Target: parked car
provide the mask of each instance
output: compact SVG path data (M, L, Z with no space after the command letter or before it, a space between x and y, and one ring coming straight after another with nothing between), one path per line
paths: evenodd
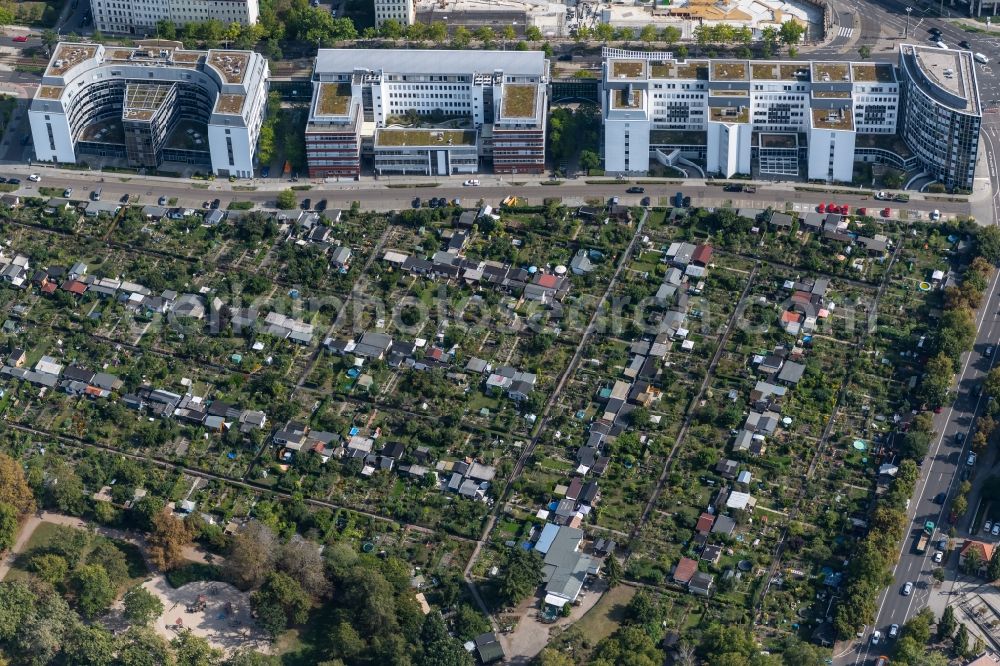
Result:
M967 466L971 467L975 465L977 460L977 454L974 452L970 452L967 458L966 462Z
M899 628L900 628L898 624L891 624L887 637L887 638L892 639L896 639L899 633Z
M885 207L881 212L881 214L883 218L887 218L891 217L892 213L892 209L889 207Z
M673 201L673 206L679 208L683 206L684 195L681 192L677 192L674 196Z
M947 49L949 48L947 44L942 41L939 40L935 42L935 46L940 49Z
M956 434L955 439L958 444L962 444L965 440L966 434L965 432L960 432Z
M218 197L211 202L210 208L213 209L219 209L221 206L221 201Z
M939 551L937 552L936 552L933 558L933 562L936 564L940 564L943 560L943 552Z
M930 213L930 219L935 221L940 219L941 215L940 211L936 209Z
M28 41L28 36L24 35L19 35L12 38L12 41L18 43L24 43Z
M991 529L991 534L992 536L996 536L1000 535L1000 522L996 522L998 523L995 523L992 530Z
M64 198L68 198L72 196L73 192L73 188L65 188L63 192L63 196Z
M211 206L211 201L207 200L205 200L202 205L202 208L208 210Z
M130 201L130 195L128 194L124 194L120 199L120 203L124 204L128 204Z
M726 184L723 189L727 192L741 192L743 188L741 184Z
M263 178L268 178L270 173L270 169L269 166L263 166L261 169L260 176Z
M867 214L867 208L865 207L861 207L856 210L856 214L860 216L866 216Z
M881 638L881 632L877 630L872 633L871 639L871 645L879 645Z
M991 530L992 526L992 522L988 520L984 523L983 528L983 532L988 534Z
M937 504L944 504L946 497L946 492L940 492L934 497L933 502Z
M9 184L18 185L21 183L20 179L16 178L8 178L6 182Z
M32 182L40 182L41 178L40 175L36 174L31 174L28 176L28 180Z
M309 198L304 198L301 203L300 206L302 210L309 210L311 207L311 199Z
M417 209L421 207L421 201L420 197L416 197L412 200L411 204L412 208Z
M629 193L641 194L645 191L643 187L636 186L632 186L632 187L627 188L626 192Z
M166 206L168 202L168 197L164 196L160 196L158 200L158 205L161 206Z
M327 199L321 199L316 203L315 210L321 212L326 210L328 204Z
M992 357L994 351L994 347L992 345L988 346L984 352L984 356L988 358Z
M682 202L683 207L688 208L691 204L691 200L690 196L687 196L683 197Z
M970 50L971 50L971 46L969 42L967 40L963 40L958 43L958 46L963 49Z
M463 186L479 186L480 182L478 179L470 179L463 182Z
M641 206L647 207L651 205L651 201L650 197L646 196L648 197L643 197L640 203Z
M912 593L913 587L913 583L908 581L904 585L902 589L902 596L908 596Z

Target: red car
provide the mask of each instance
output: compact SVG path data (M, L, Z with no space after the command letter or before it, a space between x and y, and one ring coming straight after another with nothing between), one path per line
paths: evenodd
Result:
M28 36L24 35L20 35L12 38L12 41L15 42L20 43L24 43L28 41Z
M817 209L819 213L825 213L826 211L826 205L824 201L822 204L821 202L817 208Z
M881 214L883 218L887 218L891 216L891 208L887 207L882 210Z
M857 209L857 214L861 216L863 216L867 215L867 209L864 207L862 207Z

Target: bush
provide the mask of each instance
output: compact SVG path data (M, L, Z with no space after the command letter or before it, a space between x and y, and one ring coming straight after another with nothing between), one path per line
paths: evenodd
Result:
M165 575L168 582L173 588L178 588L188 583L196 581L219 581L223 580L222 572L219 566L199 563L191 563L168 571Z

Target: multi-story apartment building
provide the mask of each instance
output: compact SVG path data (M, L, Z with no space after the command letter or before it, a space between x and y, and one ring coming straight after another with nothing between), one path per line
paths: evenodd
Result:
M376 27L380 27L386 20L393 19L405 26L415 23L415 4L414 0L374 0L374 10Z
M118 158L135 167L158 168L164 161L204 166L219 176L252 177L258 138L266 106L268 67L265 57L251 51L221 50L198 51L142 46L136 48L108 47L98 44L58 43L28 110L37 160L72 164L88 155Z
M903 44L899 48L899 68L902 85L902 137L925 171L950 188L971 190L977 161L982 117L974 60L971 52Z
M900 90L892 64L726 60L676 60L669 54L607 50L604 71L605 166L608 172L648 172L651 157L668 164L680 156L704 159L708 172L729 176L755 171L765 175L800 175L802 163L810 179L850 181L852 174L857 133L892 135L896 132Z
M258 0L91 0L91 7L95 28L105 33L118 34L153 35L159 21L169 21L178 26L216 19L227 25L234 23L248 25L257 23L259 12Z
M498 173L543 173L547 102L548 64L543 52L325 49L317 55L313 79L313 95L306 133L306 146L310 177L359 176L363 159L370 156L376 173L414 173L432 175L477 173L483 160L490 162Z

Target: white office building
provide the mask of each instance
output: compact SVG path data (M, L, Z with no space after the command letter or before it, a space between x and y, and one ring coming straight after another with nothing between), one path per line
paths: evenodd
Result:
M415 4L414 0L374 0L374 10L376 27L380 27L386 20L393 19L405 26L415 23Z
M861 159L880 159L896 133L901 91L892 64L731 60L675 60L670 53L647 53L605 49L602 99L605 131L604 156L607 173L646 173L652 160L672 167L680 160L703 160L707 172L727 177L739 174L770 176L800 176L827 181L851 181L857 136L863 134L875 137L862 143L871 149Z
M91 8L95 28L107 34L128 34L144 36L154 36L157 22L169 21L179 27L187 23L198 23L216 19L226 25L237 23L244 25L254 24L258 21L259 11L258 0L91 0Z
M108 47L97 44L58 43L28 110L36 160L63 163L86 161L88 156L118 159L135 168L160 169L165 162L203 167L220 176L252 177L259 134L266 107L268 64L264 57L252 51L218 50L192 51L162 46Z
M402 173L436 175L477 173L482 161L489 161L497 173L543 173L547 106L548 62L541 51L421 50L395 49L323 49L318 52L313 77L313 97L305 136L310 177L358 176L363 158L370 156L376 173Z

